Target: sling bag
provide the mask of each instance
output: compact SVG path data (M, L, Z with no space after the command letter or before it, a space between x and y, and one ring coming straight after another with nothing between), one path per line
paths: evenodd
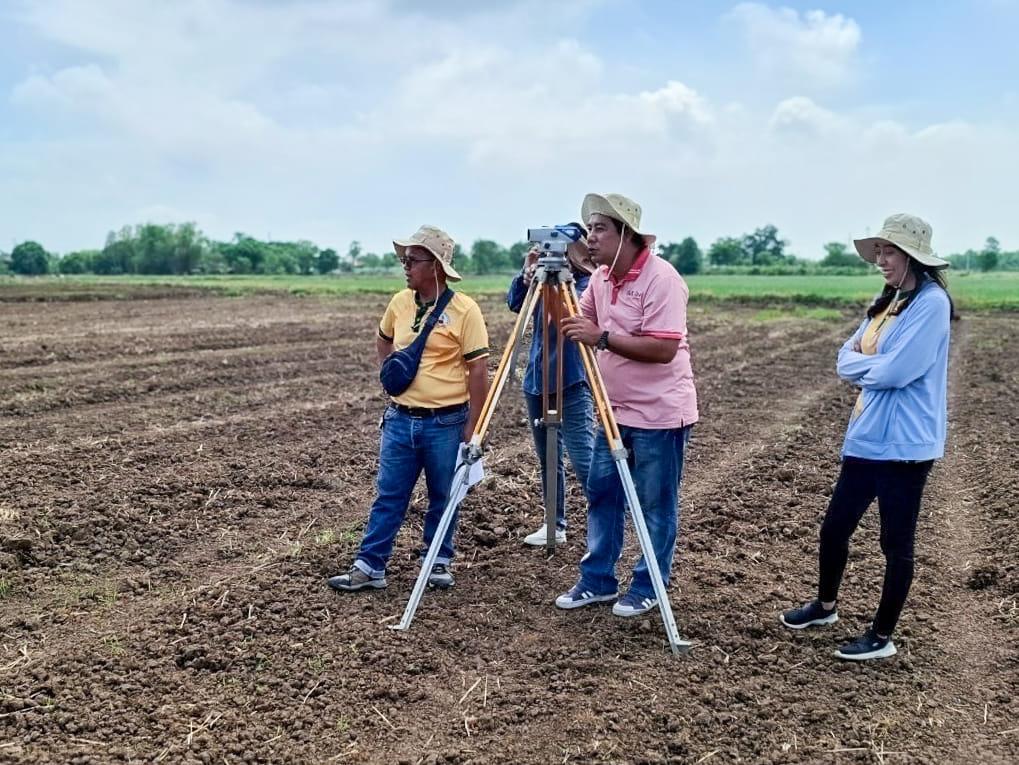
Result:
M403 349L394 351L385 358L380 369L379 377L385 392L391 396L400 395L410 387L417 373L427 339L439 318L454 295L453 290L447 287L443 294L437 299L433 309L420 333L410 345Z

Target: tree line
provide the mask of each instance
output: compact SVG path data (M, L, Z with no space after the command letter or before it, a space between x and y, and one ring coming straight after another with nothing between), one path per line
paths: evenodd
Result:
M400 266L393 251L380 254L365 251L358 241L353 241L344 253L306 241L262 241L241 232L225 243L207 238L193 223L165 224L146 223L110 232L102 249L73 251L61 255L50 252L34 240L18 243L9 254L0 251L0 271L23 275L66 274L120 275L125 274L169 275L174 274L337 274L393 272ZM789 253L775 225L766 225L742 236L717 238L704 253L693 237L658 244L658 253L682 273L807 273L820 270L830 273L851 273L868 269L849 244L833 241L824 245L824 256L819 260L808 260ZM489 238L474 241L468 252L456 244L454 261L461 272L475 274L510 272L519 268L530 245L522 240L506 248ZM988 237L983 248L947 256L953 267L964 270L1019 270L1019 251L1003 251L996 237Z

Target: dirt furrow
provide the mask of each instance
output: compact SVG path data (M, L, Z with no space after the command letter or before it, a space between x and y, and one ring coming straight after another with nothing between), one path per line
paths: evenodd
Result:
M48 345L60 338L66 359L41 370L63 395L77 390L73 374L93 382L147 360L132 354L132 335L82 333L82 326L111 327L122 310L129 326L158 326L181 356L158 370L168 378L150 393L5 416L0 488L0 754L12 763L349 761L397 763L646 762L1015 762L1019 574L1016 551L1019 320L1014 315L976 317L955 343L952 450L934 474L918 550L918 578L901 626L900 656L879 665L847 666L830 657L840 639L861 629L877 602L882 562L872 513L856 535L843 594L843 621L830 630L795 636L777 624L778 610L811 594L816 579L816 531L838 468L838 449L855 392L834 379L834 354L851 321L763 320L753 308L692 307L696 360L704 414L691 449L672 602L684 633L696 643L689 658L670 658L658 618L617 619L606 609L555 611L553 597L573 583L584 544L580 492L572 485L570 541L550 560L519 542L541 518L537 473L517 388L507 391L493 426L486 479L463 503L453 591L427 594L410 633L391 632L416 576L424 493L418 489L391 562L389 590L354 596L337 596L322 583L353 555L372 495L381 398L374 379L373 331L383 300L377 297L315 301L275 296L242 300L202 299L49 304L21 323ZM258 359L258 369L230 365L217 382L202 367L216 352L211 327L224 327L238 359ZM319 373L314 351L320 328L339 314L349 315L344 340L323 340L322 355L350 354L351 364ZM512 318L497 298L482 301L497 348ZM272 331L250 331L250 324L271 310ZM28 347L25 363L46 360Z

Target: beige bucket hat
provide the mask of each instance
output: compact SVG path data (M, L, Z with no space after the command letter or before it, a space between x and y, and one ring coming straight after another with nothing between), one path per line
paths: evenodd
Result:
M589 275L594 273L597 268L590 256L587 244L587 227L582 223L578 222L574 222L569 225L576 225L583 233L578 241L571 243L567 249L567 258L574 268Z
M582 205L581 216L586 224L591 214L601 214L623 223L630 229L642 237L645 243L649 248L653 248L656 236L639 231L642 213L641 206L629 198L620 194L611 193L605 195L590 193L584 197Z
M870 263L875 263L880 245L884 243L890 243L898 247L923 265L935 268L949 268L949 262L934 255L931 245L932 229L929 223L916 216L901 213L889 216L876 236L853 240L854 245L861 258Z
M449 281L460 281L462 278L452 265L453 261L454 243L452 238L447 233L436 227L428 225L422 225L412 236L405 240L394 240L393 245L398 258L403 258L407 248L411 246L420 246L435 256Z

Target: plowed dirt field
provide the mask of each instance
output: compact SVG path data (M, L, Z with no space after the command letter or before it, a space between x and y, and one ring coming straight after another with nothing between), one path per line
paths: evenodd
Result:
M813 595L817 530L838 469L838 449L855 392L833 374L835 350L859 319L853 311L837 319L777 319L750 306L692 305L690 328L702 413L690 449L671 598L682 635L696 644L687 657L671 656L658 617L621 621L606 608L556 611L552 599L573 584L584 547L584 509L577 486L570 486L570 539L552 560L520 543L541 521L539 482L517 388L504 395L490 434L486 479L463 503L453 591L426 594L411 632L391 632L414 582L424 500L419 489L391 564L388 590L350 596L328 590L324 578L349 566L371 501L383 396L375 376L374 334L385 296L319 299L269 295L233 298L151 291L96 292L40 302L0 292L0 761L12 763L723 763L1019 763L1019 314L968 314L953 326L950 450L933 472L919 528L917 577L897 637L899 656L864 666L841 664L830 655L840 640L863 630L878 600L882 565L873 510L856 535L836 626L799 635L780 627L778 612ZM513 318L496 297L481 300L497 352L505 341ZM630 541L623 565L637 554Z

